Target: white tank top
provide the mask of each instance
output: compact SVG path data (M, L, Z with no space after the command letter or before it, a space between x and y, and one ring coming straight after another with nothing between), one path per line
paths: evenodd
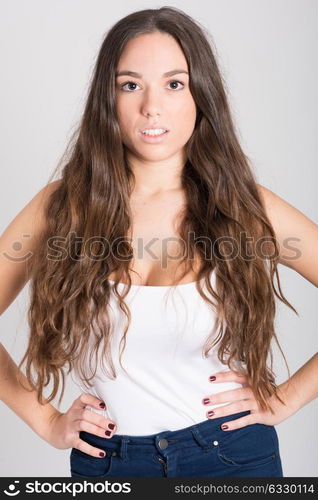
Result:
M202 404L202 399L217 393L241 387L242 385L234 382L220 383L209 381L209 376L221 371L229 370L227 365L220 363L217 357L217 346L211 349L207 358L203 356L203 346L207 338L211 333L215 320L215 313L198 293L195 282L174 286L151 286L133 285L125 299L131 311L131 323L126 336L126 345L122 355L122 363L128 375L124 372L119 363L119 343L122 336L126 318L118 306L113 291L109 302L112 327L111 353L117 376L114 380L107 377L99 366L93 381L93 387L89 389L83 384L75 373L73 379L83 392L89 392L105 402L107 410L98 410L88 406L86 407L103 415L117 424L116 434L138 436L158 433L167 430L177 430L207 420L206 411L229 403L214 404L206 406ZM120 291L126 286L121 283L117 286ZM211 278L212 287L215 275L213 271ZM235 363L236 368L240 369L239 363ZM115 283L109 279L110 284Z

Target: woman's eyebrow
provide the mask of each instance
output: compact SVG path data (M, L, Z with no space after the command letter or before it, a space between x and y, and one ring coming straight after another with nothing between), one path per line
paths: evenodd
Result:
M127 70L123 70L119 72L116 72L115 76L121 76L125 75L130 76L137 78L142 78L142 75L139 73L132 71ZM163 74L163 77L172 76L176 74L183 73L187 74L189 73L185 70L181 69L174 69L176 70L171 70Z

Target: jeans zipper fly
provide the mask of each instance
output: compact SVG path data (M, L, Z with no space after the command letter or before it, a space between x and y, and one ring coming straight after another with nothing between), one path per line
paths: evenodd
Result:
M167 464L165 460L160 457L159 456L159 461L162 463L164 468L164 473L166 477L167 475Z

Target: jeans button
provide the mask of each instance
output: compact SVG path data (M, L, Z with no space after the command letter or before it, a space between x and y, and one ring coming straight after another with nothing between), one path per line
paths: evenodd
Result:
M162 449L166 449L168 446L168 441L165 439L160 439L158 443L159 448Z

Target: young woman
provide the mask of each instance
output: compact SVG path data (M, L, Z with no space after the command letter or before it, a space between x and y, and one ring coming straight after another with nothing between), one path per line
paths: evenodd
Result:
M278 341L274 332L275 296L293 309L280 290L277 263L289 266L317 286L318 270L315 257L318 240L317 226L295 208L255 181L248 159L239 146L217 62L202 28L183 12L173 7L138 11L120 20L110 29L100 49L83 116L69 157L64 163L61 178L46 185L16 217L1 236L1 313L8 307L28 280L32 286L28 318L31 331L27 351L18 368L1 345L0 397L41 437L58 449L71 448L71 476L120 477L222 477L283 476L276 426L317 396L317 355L279 387L268 361L272 339ZM66 368L73 373L82 393L64 414L51 405L62 383L61 402ZM21 234L31 235L13 259L9 257L13 242L21 239ZM44 390L51 379L54 385L47 399ZM18 370L26 360L26 377ZM292 245L284 245L289 236L297 239Z

